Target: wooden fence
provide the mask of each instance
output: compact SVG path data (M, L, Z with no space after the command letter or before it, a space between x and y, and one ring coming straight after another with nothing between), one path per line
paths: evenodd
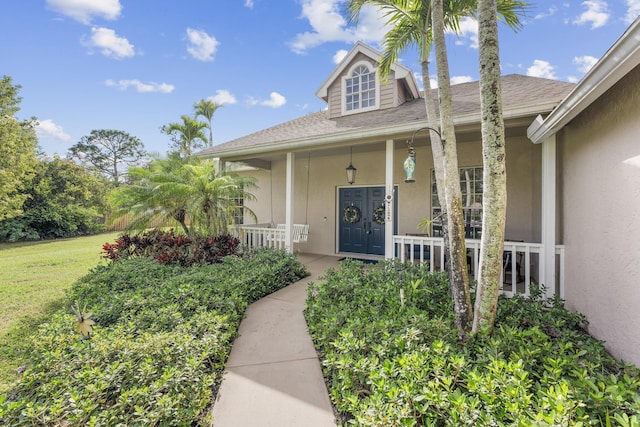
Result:
M129 225L131 221L131 217L128 215L113 220L108 214L103 217L103 222L105 225L105 231L122 231L126 230ZM158 220L154 220L146 227L149 228L164 227L177 228L181 228L180 224L174 220L168 220L162 221Z

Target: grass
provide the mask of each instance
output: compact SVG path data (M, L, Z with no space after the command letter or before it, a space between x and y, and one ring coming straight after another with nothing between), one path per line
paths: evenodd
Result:
M27 341L25 337L60 306L64 292L78 279L101 262L100 253L102 245L106 242L115 240L117 233L109 233L93 236L38 242L0 244L0 331L0 394L7 391L9 386L17 377L16 369L24 363L22 354Z

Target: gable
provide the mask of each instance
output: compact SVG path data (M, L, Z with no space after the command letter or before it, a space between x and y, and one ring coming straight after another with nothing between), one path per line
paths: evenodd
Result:
M338 65L317 91L316 95L328 103L329 118L334 118L367 111L397 107L407 101L419 98L420 94L413 74L409 68L394 63L387 79L381 79L377 72L381 54L372 48L362 43L358 42ZM347 88L349 80L360 65L367 67L369 71L375 74L375 99L375 108L369 105L353 108L345 107L352 102Z

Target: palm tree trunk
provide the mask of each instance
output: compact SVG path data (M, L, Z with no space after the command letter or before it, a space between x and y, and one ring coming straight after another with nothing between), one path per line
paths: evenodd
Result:
M181 226L186 234L186 235L190 235L191 234L189 229L186 223L186 212L184 209L180 209L174 213L174 218Z
M496 11L496 0L478 0L479 23L480 83L482 122L483 181L483 216L482 220L483 230L481 241L479 271L472 334L489 335L492 331L496 315L504 245L504 234L506 214L506 175L504 121L503 123L500 77L500 68ZM511 263L515 269L515 259Z
M441 210L440 218L441 218L443 236L445 259L450 260L450 249L448 236L447 211L444 183L444 152L441 140L437 133L431 130L430 137L438 197ZM435 104L432 93L430 78L428 57L430 48L426 35L423 35L423 52L421 52L421 63L423 84L425 95L425 104L427 119L427 125L432 128L437 128L437 118Z
M458 168L455 132L453 121L453 109L444 30L443 5L442 0L434 0L432 6L432 27L436 58L439 94L442 135L445 141L444 152L444 171L445 193L447 210L448 236L450 248L450 267L449 271L451 291L454 304L455 321L459 338L464 339L471 328L472 312L470 299L469 282L467 270L463 212Z

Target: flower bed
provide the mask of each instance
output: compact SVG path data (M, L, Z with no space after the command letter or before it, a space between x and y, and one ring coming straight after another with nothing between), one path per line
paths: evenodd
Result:
M399 275L399 265L389 263L371 267L355 262L342 262L339 269L329 271L321 281L310 286L308 303L305 313L313 339L320 353L331 398L343 422L369 426L499 426L640 425L640 375L637 368L615 361L605 350L603 344L584 332L585 316L565 310L560 300L543 300L539 291L529 299L520 298L500 299L496 327L490 339L475 339L462 343L457 341L446 275L433 273L411 265L404 265ZM402 279L404 303L400 302L400 275Z
M292 256L279 251L265 249L251 252L241 257L225 257L218 264L189 267L160 264L157 260L147 257L125 259L97 268L74 285L68 298L69 305L86 306L96 323L88 340L73 330L74 317L66 310L57 313L32 339L29 366L21 379L7 396L0 396L0 425L20 426L45 425L166 425L189 426L207 422L207 415L239 325L248 304L307 275L304 267Z

